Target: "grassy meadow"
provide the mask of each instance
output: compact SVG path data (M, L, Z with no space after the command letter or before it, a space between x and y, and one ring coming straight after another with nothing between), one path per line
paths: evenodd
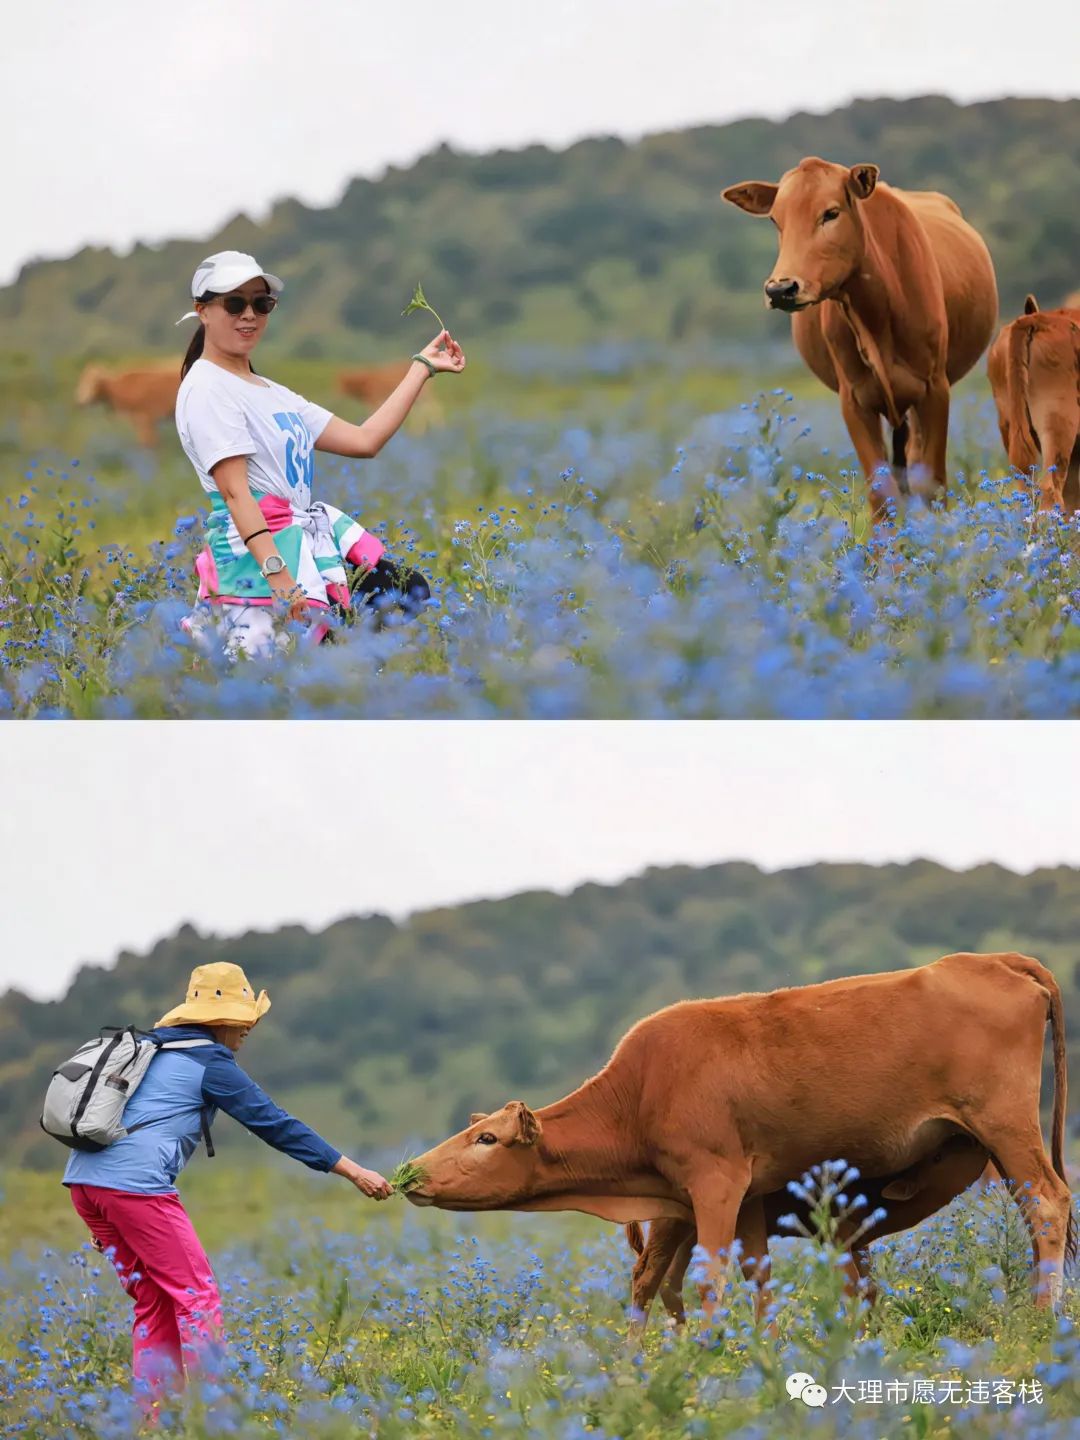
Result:
M122 418L71 404L77 368L10 357L0 368L9 405L0 433L0 709L13 716L134 717L845 717L1066 716L1080 709L1075 545L1071 525L1031 519L1031 496L1008 475L983 374L972 375L954 392L949 510L932 512L912 500L885 541L871 538L862 485L834 398L794 365L783 334L776 349L739 356L728 348L606 344L568 351L519 346L472 354L467 372L432 384L439 413L415 417L374 462L317 456L316 493L356 515L432 582L433 599L418 617L361 615L318 648L285 627L275 658L232 663L215 642L199 648L179 626L193 604L192 561L201 543L202 493L168 423L155 453L137 448ZM269 348L257 367L348 417L358 409L334 394L335 365L280 358Z
M710 1330L694 1302L683 1335L666 1326L657 1307L641 1347L627 1345L630 1253L619 1228L575 1214L462 1216L417 1211L398 1198L375 1206L337 1178L311 1176L297 1167L236 1170L198 1161L182 1179L182 1193L215 1266L225 1305L227 1345L182 1403L170 1403L156 1432L184 1436L437 1437L505 1436L615 1439L726 1436L771 1440L806 1434L823 1437L1073 1436L1080 1411L1080 1300L1070 1284L1059 1316L1034 1311L1026 1294L1029 1247L1015 1204L997 1188L965 1195L920 1227L874 1246L879 1302L870 1318L844 1298L835 1252L801 1240L774 1246L776 1336L753 1327L749 1287L734 1285ZM12 1171L0 1177L0 1293L6 1321L0 1343L3 1433L39 1440L104 1440L141 1433L130 1393L130 1307L102 1257L92 1250L58 1180L62 1155L53 1176ZM795 1373L811 1374L829 1397L818 1409L789 1396L785 1380Z

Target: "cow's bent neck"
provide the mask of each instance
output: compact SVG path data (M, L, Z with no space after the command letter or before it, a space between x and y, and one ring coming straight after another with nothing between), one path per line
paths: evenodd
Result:
M565 1098L535 1112L541 1123L540 1155L544 1162L545 1176L541 1186L546 1192L626 1179L643 1167L631 1120L635 1107L634 1099L608 1067Z

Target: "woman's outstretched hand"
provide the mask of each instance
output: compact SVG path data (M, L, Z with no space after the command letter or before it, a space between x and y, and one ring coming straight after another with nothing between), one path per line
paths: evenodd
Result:
M390 1183L378 1172L366 1169L343 1155L333 1167L333 1172L344 1176L368 1197L377 1200L389 1198L393 1192Z
M458 374L465 368L466 360L460 345L455 341L448 330L444 329L431 343L420 352L439 370Z

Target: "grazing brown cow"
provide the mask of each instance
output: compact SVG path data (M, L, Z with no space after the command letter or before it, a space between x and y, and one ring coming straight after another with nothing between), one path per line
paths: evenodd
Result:
M176 365L131 370L116 374L99 365L91 364L83 370L76 387L75 400L81 407L101 401L132 421L140 444L152 448L158 443L157 427L161 420L173 417L180 381L179 370Z
M536 1112L515 1100L416 1159L424 1178L407 1196L415 1204L462 1210L579 1210L623 1223L669 1217L695 1223L700 1243L712 1258L712 1284L719 1295L737 1228L749 1257L768 1253L764 1198L823 1161L843 1155L868 1178L894 1176L934 1155L954 1136L968 1135L986 1150L1011 1186L1028 1186L1039 1207L1021 1206L1034 1245L1036 1304L1056 1304L1065 1260L1076 1257L1076 1234L1063 1158L1066 1094L1064 1021L1060 991L1053 976L1039 961L1020 955L959 953L918 968L728 998L680 1002L643 1019L626 1034L603 1070L570 1095ZM1044 1030L1051 1022L1055 1084L1051 1162L1045 1154L1038 1116Z
M867 1206L837 1226L837 1241L844 1247L856 1241L845 1266L847 1289L853 1295L862 1288L872 1302L877 1290L869 1276L869 1246L874 1240L911 1228L939 1210L979 1179L986 1183L999 1177L984 1148L965 1136L948 1141L936 1155L900 1174L860 1182L852 1188L866 1196ZM632 1279L632 1307L643 1328L656 1293L676 1325L684 1324L683 1284L697 1238L694 1223L671 1219L653 1220L646 1243L640 1223L626 1225L627 1240L638 1257ZM763 1196L767 1237L785 1237L792 1233L779 1226L779 1217L793 1213L807 1230L812 1228L809 1204L784 1190ZM743 1260L744 1273L759 1283L757 1310L760 1316L769 1298L765 1282L767 1268L750 1255ZM884 1219L862 1227L879 1207L888 1211Z
M926 470L935 496L945 499L950 386L971 369L989 344L997 316L996 282L988 249L951 199L936 192L903 191L878 181L878 166L863 163L849 168L809 156L776 183L748 182L724 189L723 198L755 216L770 216L779 231L779 258L764 288L768 306L792 313L793 342L810 370L840 397L843 417L870 487L873 519L880 522L897 498L905 467ZM882 432L883 417L893 429L893 473L890 469Z
M1060 507L1072 514L1080 507L1080 308L1040 311L1034 295L1028 295L1023 315L1005 326L994 341L988 357L988 370L1002 438L1011 466L1026 474L1039 469L1040 511Z
M337 386L341 393L359 400L373 410L385 401L405 376L412 362L408 360L374 367L360 368L339 372ZM423 389L413 411L412 430L425 430L442 419L442 410L428 383Z

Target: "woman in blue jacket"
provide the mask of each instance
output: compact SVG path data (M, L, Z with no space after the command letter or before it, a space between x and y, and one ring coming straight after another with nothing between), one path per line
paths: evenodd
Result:
M257 998L239 966L218 963L197 967L192 973L185 1002L161 1018L153 1033L162 1040L191 1042L187 1048L158 1051L123 1113L129 1133L99 1152L72 1151L63 1179L99 1250L109 1252L122 1284L134 1301L133 1367L136 1380L144 1382L151 1401L164 1388L182 1383L202 1347L221 1336L220 1298L213 1271L175 1188L176 1177L208 1130L219 1108L269 1144L315 1170L342 1175L368 1197L381 1201L392 1193L387 1179L349 1159L300 1121L283 1111L238 1065L234 1053L271 1004L264 990Z

